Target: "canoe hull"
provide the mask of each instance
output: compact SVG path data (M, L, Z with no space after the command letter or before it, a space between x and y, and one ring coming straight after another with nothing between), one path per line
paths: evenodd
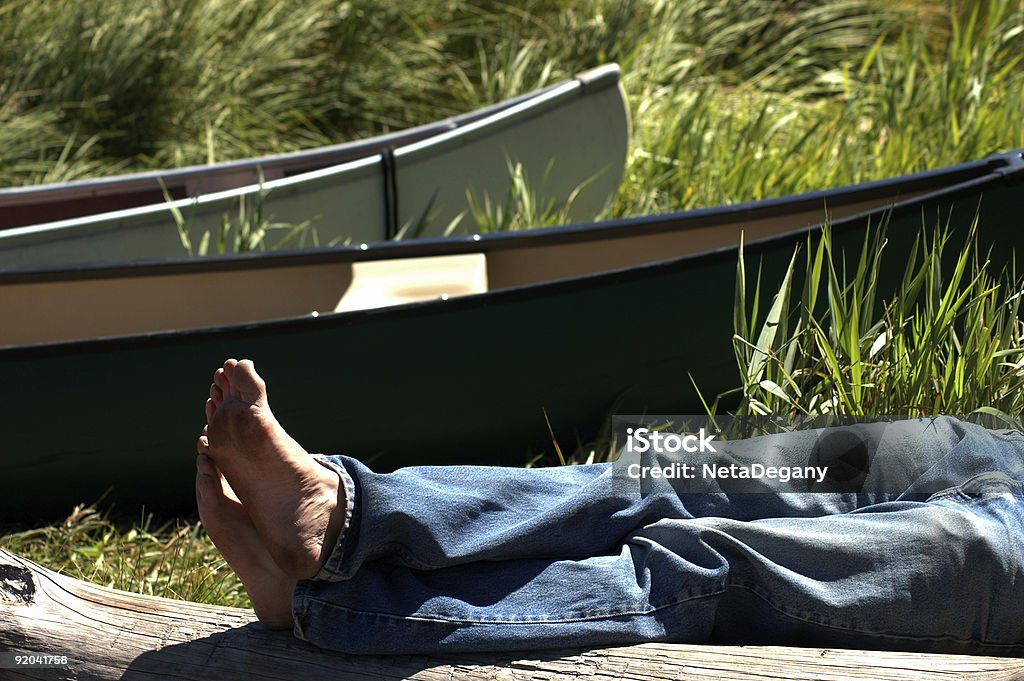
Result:
M689 376L708 397L738 385L731 341L736 249L728 248L711 253L565 281L430 303L216 329L0 350L5 476L0 485L0 513L7 517L63 514L78 502L97 500L110 486L118 507L180 510L191 506L195 440L203 423L203 407L211 371L227 357L251 357L269 381L273 407L286 428L311 451L353 453L381 470L412 464L463 463L521 465L530 453L550 448L545 412L564 450L594 436L611 413L703 413ZM1008 259L1024 241L1018 222L1024 172L991 177L931 199L908 202L892 212L887 262L902 262L923 220L931 227L949 214L962 233L981 203L981 239L1001 246L993 255ZM748 258L762 261L766 287L778 282L795 246L809 238L805 229L745 246ZM879 222L878 213L835 224L836 248L859 250L867 226ZM895 286L902 271L883 272L882 288Z
M503 204L509 194L510 166L520 165L541 206L548 198L559 204L569 202L568 217L575 222L593 219L612 199L622 178L629 136L629 117L617 67L610 66L579 75L573 80L457 128L325 168L174 202L160 201L146 206L0 231L0 267L6 269L104 262L179 258L189 254L182 237L184 233L194 255L207 234L214 253L224 221L231 225L227 239L235 238L244 213L249 219L258 214L268 223L293 226L306 225L300 232L284 227L265 232L262 248L304 248L335 244L376 242L393 238L409 225L408 235L439 236L458 218L465 233L472 224L467 190L481 203L486 195L492 203Z
M387 149L399 149L487 119L493 119L515 107L532 107L533 103L565 88L565 83L553 85L473 111L423 125L366 139L285 153L211 164L35 185L0 188L0 229L43 223L161 203L165 200L165 191L176 200L259 183L261 177L267 181L306 173L380 154ZM610 81L618 81L619 70L616 64L608 64L575 76L582 88L599 89Z

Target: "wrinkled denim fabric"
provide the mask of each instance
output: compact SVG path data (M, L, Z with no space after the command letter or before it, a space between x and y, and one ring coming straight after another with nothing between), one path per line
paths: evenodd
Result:
M419 653L589 647L659 641L674 642L820 646L1007 655L1024 655L1024 435L1015 431L992 431L948 417L898 422L878 433L872 474L885 478L857 493L725 493L709 480L703 490L678 492L670 486L639 490L615 478L611 463L537 469L460 466L405 468L389 474L376 474L352 457L316 455L343 478L347 504L344 531L318 576L298 584L293 601L296 636L322 647L349 653ZM819 431L747 439L730 444L738 458L805 463Z

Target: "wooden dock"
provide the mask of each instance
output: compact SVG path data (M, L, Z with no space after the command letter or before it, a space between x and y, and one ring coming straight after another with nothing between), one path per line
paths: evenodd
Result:
M259 624L250 610L202 605L117 591L68 578L0 549L0 651L30 652L69 657L68 665L54 668L0 667L0 679L153 680L157 679L234 681L292 679L299 681L355 681L412 679L426 681L567 681L571 679L651 681L678 680L785 681L967 680L971 681L1024 679L1024 659L804 648L651 644L595 650L473 655L407 656L351 656L325 652L295 639L289 632L271 632Z

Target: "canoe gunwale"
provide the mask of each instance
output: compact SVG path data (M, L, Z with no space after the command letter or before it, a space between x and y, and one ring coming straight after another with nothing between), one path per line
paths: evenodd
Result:
M492 116L474 121L463 126L402 146L395 147L392 151L397 162L427 159L446 152L445 145L453 141L465 144L494 135L516 124L536 118L556 108L561 104L582 95L593 94L585 91L579 82L574 79L565 83L548 92L496 113Z
M207 338L230 334L273 334L292 329L302 329L318 325L322 330L373 323L383 318L393 320L532 300L537 298L658 277L695 266L708 267L735 260L739 246L728 245L663 260L642 264L439 300L413 302L379 308L298 316L225 325L160 331L117 336L10 346L0 349L0 360L66 354L70 351L115 351L126 346L157 346L168 343L199 342ZM987 174L904 201L842 218L831 223L833 233L840 234L862 227L864 220L875 216L895 218L921 209L924 204L946 203L967 195L977 194L980 187L1024 181L1024 162L993 170ZM794 246L821 227L819 223L745 242L744 249L764 251ZM112 276L95 267L84 267L79 270L0 273L0 284L40 280L40 275L50 275L53 280ZM369 250L347 248L326 254L303 252L289 256L286 263L281 257L266 266L281 266L323 261L326 256L353 255L352 261L372 258ZM187 262L115 268L123 276L134 276L142 266L165 274L204 264ZM444 253L450 254L481 250L483 240L461 239ZM222 264L231 269L244 268L254 256L226 258ZM659 216L663 230L673 216L678 220L687 213ZM618 221L611 227L618 229L628 228L637 218ZM989 163L992 159L985 159L968 165ZM408 252L392 257L409 257ZM435 246L446 242L438 240Z
M379 167L382 158L377 154L299 174L268 181L262 184L252 184L159 204L153 204L39 224L16 227L0 230L0 250L3 246L4 239L14 239L18 237L43 233L56 233L66 230L87 227L93 224L147 215L169 212L173 209L185 211L190 208L234 200L264 192L289 189L294 186L319 181L343 174L349 179L360 179L372 175ZM68 239L87 238L96 234L115 233L124 228L116 223L106 227L94 227L86 234L63 237Z
M594 95L610 88L621 88L620 71L617 65L609 64L576 75L572 79L537 92L535 97L514 104L486 118L482 117L457 128L405 145L393 147L393 151L396 161L417 160L429 158L445 151L441 146L456 138L463 144L499 133L512 125L541 116L568 100Z

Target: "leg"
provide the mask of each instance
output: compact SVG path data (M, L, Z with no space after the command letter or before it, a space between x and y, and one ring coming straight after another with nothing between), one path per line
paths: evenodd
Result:
M664 519L636 529L618 546L594 556L572 559L524 558L466 563L435 570L420 569L390 558L366 562L349 579L333 582L314 580L300 582L295 594L296 635L320 646L353 653L423 653L614 645L655 641L838 646L1007 655L1024 655L1024 590L1024 485L996 477L936 495L930 502L894 501L828 517L770 519L748 522L724 518Z
M1001 438L950 420L915 435L929 443L900 452L907 437L890 439L896 460L912 460L905 472L907 499L862 498L858 495L758 495L737 500L726 494L643 494L615 485L609 465L523 470L470 467L408 469L379 476L347 457L320 457L337 470L333 489L309 456L272 421L264 387L249 365L242 365L239 398L231 384L214 385L209 409L211 458L221 465L267 551L290 579L302 578L294 593L296 632L319 645L357 652L399 652L591 645L652 640L703 640L744 635L744 624L751 626L749 643L785 634L790 641L837 631L852 636L902 637L918 646L930 634L966 645L996 645L1018 633L1004 615L1011 598L997 599L988 620L994 624L980 633L973 621L965 644L961 632L946 633L944 612L921 633L905 629L914 612L898 606L949 587L959 555L986 555L996 568L989 580L997 591L1020 577L1020 488L990 496L1016 505L993 522L962 522L967 504L933 515L942 494L927 504L914 499L923 489L963 478L982 460L1006 480L1021 478L1021 438ZM300 555L319 556L320 562L300 560L302 575L291 569L293 552L277 549L297 540ZM289 532L272 521L281 516L311 525ZM893 602L899 616L887 619L878 604ZM902 601L884 584L902 585L909 597ZM948 600L960 610L977 592ZM952 540L953 554L942 549Z
M1020 653L1024 630L1019 617L1024 597L1013 585L1024 579L1022 492L1024 439L1018 434L997 434L949 418L900 423L886 430L875 454L873 491L865 494L687 494L634 495L613 484L608 466L514 471L490 468L414 468L379 476L347 457L329 457L351 484L357 501L350 529L316 580L301 582L295 592L296 633L320 646L358 653L461 651L633 643L654 640L885 647L954 652ZM788 450L806 459L806 449L791 445Z
M613 483L607 465L534 471L485 468L412 468L381 476L344 457L329 458L352 483L356 503L351 528L317 580L299 583L295 600L297 634L319 645L352 652L422 652L612 644L657 640L830 645L1020 654L1024 631L1019 616L1024 598L1013 586L1022 580L1024 437L991 432L950 419L897 423L881 435L867 492L857 495L813 494L728 496L720 493L632 495ZM784 459L787 451L806 460L808 448L791 443L771 456Z
M990 432L952 419L921 420L896 423L874 431L872 477L860 493L734 493L722 491L714 480L700 478L680 494L667 482L642 490L638 482L622 478L616 465L606 464L539 469L521 469L480 466L410 467L388 474L376 474L358 461L346 456L315 457L334 468L350 490L354 506L344 544L329 557L320 579L339 580L351 577L366 562L386 558L420 569L435 569L472 562L532 558L581 558L617 550L636 529L663 520L714 517L743 521L787 517L813 518L844 513L892 500L919 500L960 483L979 472L997 469L1024 480L1024 465L1013 444L989 446ZM779 466L805 464L821 432L805 431L730 442L719 457L723 463L760 461Z

